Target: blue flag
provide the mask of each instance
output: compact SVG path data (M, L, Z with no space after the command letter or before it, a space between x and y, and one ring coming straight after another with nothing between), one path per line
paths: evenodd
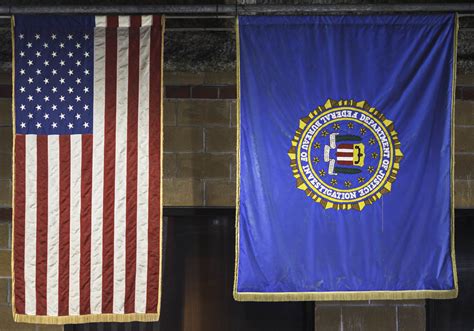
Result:
M457 21L454 14L443 15L240 17L238 23L239 86L236 268L234 294L237 300L268 301L304 300L352 300L430 298L453 298L457 296L457 281L454 254L453 219L453 121L455 62Z

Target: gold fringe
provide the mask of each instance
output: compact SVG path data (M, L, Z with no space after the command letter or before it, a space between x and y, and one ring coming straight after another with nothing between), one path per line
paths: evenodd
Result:
M14 314L14 321L21 323L44 324L54 324L58 325L65 324L79 324L101 322L132 322L136 321L145 322L149 322L158 321L160 314L158 313L154 314L146 313L141 314L139 313L134 313L132 314L97 314L70 316L44 316L32 315Z
M233 296L235 300L239 300L237 291L238 279L239 251L239 220L240 198L240 146L241 142L240 137L240 99L241 95L240 86L240 47L239 24L239 17L237 16L235 21L236 45L236 79L237 95L236 116L237 121L236 154L236 199L235 206L236 204L235 227L235 264L234 273Z
M242 292L238 292L237 288L238 280L239 246L239 218L240 196L240 52L239 29L238 16L235 25L236 33L236 43L237 63L236 67L237 89L237 143L236 160L237 164L236 171L236 223L235 264L234 275L233 296L236 301L263 301L270 302L293 301L332 301L336 300L340 301L361 300L396 300L419 299L450 299L457 298L458 294L458 281L455 255L454 216L454 149L455 145L454 132L455 107L456 73L458 28L458 16L456 12L455 17L453 67L452 96L451 123L451 139L452 143L451 148L451 254L454 285L454 289L448 290L425 290L403 291L374 291L352 292Z

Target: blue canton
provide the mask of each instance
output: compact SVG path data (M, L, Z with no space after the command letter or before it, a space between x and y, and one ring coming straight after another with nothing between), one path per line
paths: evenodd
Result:
M38 134L43 135L66 134L91 134L93 125L93 27L77 29L77 27L68 31L67 26L53 25L49 27L25 28L17 24L15 28L15 98L16 130L17 134Z

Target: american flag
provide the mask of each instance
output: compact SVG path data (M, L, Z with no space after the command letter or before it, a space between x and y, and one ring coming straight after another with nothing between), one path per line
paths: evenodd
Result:
M157 320L159 316L161 286L161 235L162 203L161 194L162 150L162 21L160 16L24 16L14 17L14 182L13 308L15 321L37 323L75 323L101 321Z

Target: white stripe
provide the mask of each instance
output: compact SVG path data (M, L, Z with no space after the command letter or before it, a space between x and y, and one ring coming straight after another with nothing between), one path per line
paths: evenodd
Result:
M69 315L78 315L80 306L80 268L81 226L81 177L82 155L82 135L71 135L70 138L71 145L70 172L70 241L69 264Z
M339 149L338 147L337 152L340 153L353 153L353 149L343 149L345 148Z
M102 311L102 246L103 212L104 158L104 121L105 103L104 99L105 93L105 28L95 28L94 47L94 97L93 128L94 136L93 140L92 173L92 196L91 219L91 295L90 299L91 309L91 314L100 314Z
M114 213L114 278L113 313L124 313L126 266L126 194L127 156L127 121L128 99L128 60L129 44L128 29L119 29L117 33L117 87L116 120L115 163L115 190Z
M36 315L36 240L37 218L37 137L34 135L26 135L25 144L26 155L25 166L26 171L25 176L25 262L24 269L25 275L25 313L28 315Z
M147 26L151 26L153 22L153 16L151 15L143 15L141 21L141 26L143 27Z
M140 57L139 80L138 119L137 181L137 206L136 271L135 304L135 312L140 313L145 313L146 308L147 280L148 236L148 201L149 143L149 65L150 43L150 27L145 27L140 29Z
M98 27L106 27L107 19L106 21L106 16L96 16L95 19L95 26Z
M118 25L120 27L130 27L130 16L119 16Z
M337 159L339 161L352 161L353 159L353 157L344 157L338 156Z
M60 200L59 193L60 189L59 184L59 135L51 135L47 137L48 143L48 214L47 253L47 316L58 316L58 298L59 246L59 220Z

